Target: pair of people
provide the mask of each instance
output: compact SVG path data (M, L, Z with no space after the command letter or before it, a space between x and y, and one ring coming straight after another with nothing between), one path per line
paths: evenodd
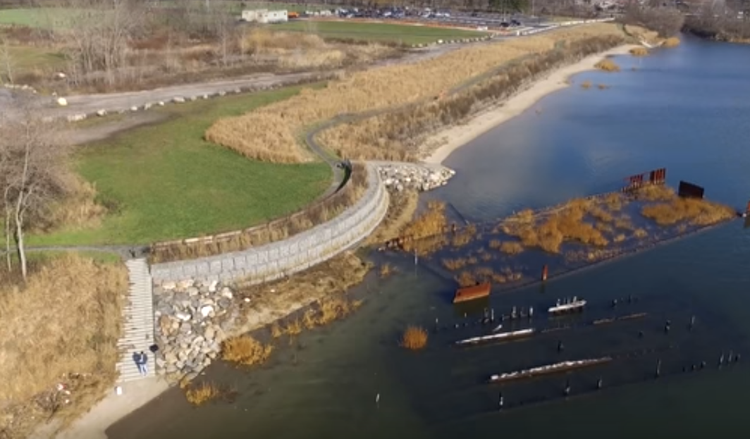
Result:
M148 358L146 354L142 351L133 354L133 359L139 371L142 376L146 376L148 373Z

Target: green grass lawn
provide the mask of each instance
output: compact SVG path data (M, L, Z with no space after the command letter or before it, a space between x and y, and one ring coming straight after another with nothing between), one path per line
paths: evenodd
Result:
M335 38L383 42L398 42L406 44L417 44L432 43L440 39L445 40L486 36L486 33L465 30L408 25L404 24L370 23L348 21L320 21L304 20L270 25L270 28L276 30L308 32L317 34L324 38Z
M49 28L57 26L64 26L72 15L82 10L59 8L21 8L19 9L0 9L0 25L17 25L44 28Z
M254 94L229 96L223 98L169 106L156 110L170 113L170 121L134 129L107 140L83 147L77 153L75 165L78 172L94 184L103 204L116 206L115 211L104 219L100 228L79 230L64 230L50 235L32 236L29 240L32 245L131 244L183 238L233 230L254 225L298 210L322 194L330 184L331 170L322 162L294 165L277 165L249 160L225 148L203 141L204 131L218 118L242 114L260 106L289 97L299 92L304 87L291 87L283 89Z

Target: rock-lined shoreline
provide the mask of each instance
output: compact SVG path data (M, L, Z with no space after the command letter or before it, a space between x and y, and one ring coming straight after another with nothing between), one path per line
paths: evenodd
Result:
M217 281L205 283L187 280L176 283L172 282L154 287L154 307L156 342L159 349L156 353L157 375L164 376L170 381L178 381L184 377L190 379L195 377L219 355L221 343L234 326L238 311L237 301L233 290Z
M406 189L411 189L424 192L446 185L448 181L455 175L455 171L445 167L439 166L438 167L407 163L390 163L377 166L385 187L390 190L400 192Z

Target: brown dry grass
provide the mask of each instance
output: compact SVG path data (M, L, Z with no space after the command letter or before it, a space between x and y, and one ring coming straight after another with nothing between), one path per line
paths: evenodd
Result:
M603 84L599 84L597 85L598 89L603 90L607 89L608 87L607 85Z
M645 56L647 56L649 53L648 49L645 47L640 46L638 47L631 48L629 52L634 56L640 57Z
M273 350L273 346L264 344L256 340L252 336L246 335L242 335L230 338L223 341L221 345L221 355L223 360L241 365L248 366L263 364L270 356Z
M591 88L592 84L592 82L588 80L586 80L582 82L581 85L582 88L587 89Z
M420 239L426 237L440 234L446 231L447 223L445 212L446 205L442 202L432 201L428 203L426 211L415 219L404 228L403 235L416 239Z
M156 245L152 247L149 257L150 262L157 263L198 258L238 251L286 239L332 219L357 202L367 190L367 169L363 163L354 163L351 179L343 189L330 197L286 218L274 220L264 225L250 228L232 237L207 243L190 243L178 242Z
M636 194L638 199L648 201L670 201L676 199L677 195L673 188L663 185L647 185L637 190Z
M36 231L48 233L59 227L65 227L71 229L96 227L107 212L105 207L96 203L96 190L94 186L75 175L70 174L63 176L67 180L66 184L69 188L69 196L63 200L52 205L50 209L50 215L45 218L43 222L36 224Z
M413 217L418 205L418 193L414 191L405 191L397 193L391 193L388 211L385 218L372 234L367 238L366 242L368 245L382 243L398 237L402 235L402 231L408 223L412 221Z
M412 350L420 350L427 346L428 334L425 329L417 326L408 326L403 334L400 342L400 346Z
M516 255L524 251L523 245L519 242L513 241L504 241L499 248L503 253L510 255Z
M471 224L460 230L452 237L451 241L451 245L458 248L467 245L473 241L477 236L477 230L476 225Z
M443 259L442 264L445 268L449 270L454 271L458 270L466 266L469 262L467 258L458 258L454 259Z
M344 305L336 305L336 299L344 300L341 295L354 286L361 283L372 266L364 262L351 252L347 252L303 272L295 274L285 279L261 285L247 287L239 286L238 295L250 300L243 303L237 327L241 334L271 325L272 334L275 326L277 337L283 336L283 328L274 322L308 306L331 301L329 305L319 306L320 309L325 309L328 317L333 308L343 309ZM359 302L348 302L348 308L352 310L359 306ZM307 326L304 316L302 324ZM317 311L314 305L312 310Z
M462 271L456 279L461 287L467 287L486 282L498 284L502 284L520 280L523 275L519 272L514 272L510 267L504 267L497 271L489 267L478 267L471 271Z
M380 266L380 276L381 278L385 278L391 275L394 271L392 267L389 263L386 263Z
M620 71L620 68L615 62L608 58L606 58L594 64L597 69L609 72L616 72Z
M302 93L288 100L267 106L245 115L217 121L206 133L206 139L224 145L250 158L279 162L299 162L307 160L307 155L298 143L299 135L305 128L343 113L356 113L379 108L385 108L434 97L480 73L522 56L549 52L558 42L578 40L594 36L623 37L619 28L611 24L596 24L575 28L565 29L521 39L506 40L495 44L468 47L416 63L394 65L358 72L323 89ZM334 152L343 157L400 160L413 158L406 151L374 147L351 142L352 132L333 129L324 133L323 140Z
M671 48L679 46L680 42L680 39L676 37L670 37L665 40L662 46L666 48Z
M507 223L503 226L503 230L510 235L520 238L521 244L526 247L537 247L547 252L559 254L562 243L567 240L577 241L583 244L604 247L610 243L602 232L585 219L588 215L597 216L601 219L613 220L608 214L589 200L573 199L559 207L538 224L532 220L514 223Z
M211 383L204 382L197 385L187 387L185 390L185 395L188 402L195 406L199 406L216 399L222 395L222 391L217 386Z
M702 199L676 198L669 202L645 206L642 208L641 212L644 217L654 220L658 224L663 226L674 225L678 223L685 222L695 226L705 226L715 224L736 217L736 211L731 207Z
M121 265L97 263L90 259L71 254L32 262L29 280L25 286L14 276L0 268L0 276L0 374L5 377L0 386L0 399L3 403L0 412L0 435L11 438L24 437L39 424L40 419L60 419L64 425L86 412L110 390L116 378L115 363L120 359L116 343L122 332L121 311L128 286L127 270ZM68 396L55 392L55 386L59 383L64 383L72 394ZM64 404L64 399L70 399L70 404Z

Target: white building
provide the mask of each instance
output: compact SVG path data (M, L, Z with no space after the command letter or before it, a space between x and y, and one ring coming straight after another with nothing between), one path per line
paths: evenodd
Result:
M270 23L279 23L288 21L288 15L287 10L273 10L271 11L264 9L258 10L242 10L242 20L247 22Z

